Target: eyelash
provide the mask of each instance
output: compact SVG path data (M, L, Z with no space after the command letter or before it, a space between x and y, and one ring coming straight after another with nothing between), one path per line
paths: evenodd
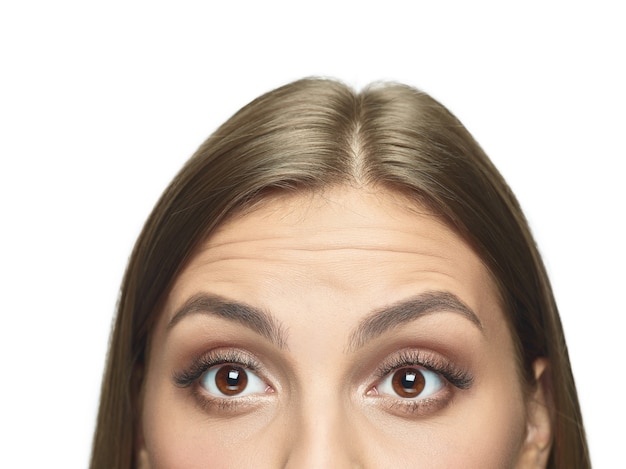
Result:
M440 375L444 378L451 384L460 389L468 389L473 384L473 377L466 371L457 367L450 362L433 354L418 350L411 350L407 349L399 352L383 362L376 374L379 379L384 378L392 372L402 368L419 366L436 373Z
M374 396L386 403L391 412L405 414L426 413L440 409L450 401L451 393L450 385L460 390L467 390L473 385L473 376L467 371L455 365L446 359L431 352L426 352L419 350L405 349L386 359L375 372L374 377L376 383L368 388L368 392L375 389L382 381L393 373L404 368L423 368L436 374L445 380L443 391L439 391L435 397L417 398L408 399L398 396L378 395ZM217 366L229 364L239 366L256 374L263 380L263 368L260 362L249 354L235 349L213 350L194 359L189 367L173 374L173 380L176 386L182 388L193 387L193 395L202 408L207 410L211 408L226 411L236 411L241 406L255 402L255 397L250 396L223 398L209 395L200 384L200 380L207 371Z
M209 395L207 391L203 390L200 384L200 380L205 373L212 368L222 365L236 365L257 374L263 380L262 366L259 361L250 355L241 351L234 349L227 350L213 350L194 359L188 368L174 373L173 378L175 385L181 388L189 388L193 386L193 395L203 409L207 410L214 408L225 411L235 411L241 406L253 403L254 397L247 396L241 397L222 398Z
M388 409L395 413L409 414L433 412L440 409L446 405L452 397L450 385L459 390L466 390L471 388L474 380L470 372L459 367L448 360L431 352L417 350L405 349L390 357L384 361L375 373L376 384L369 388L369 391L375 390L385 378L388 378L391 374L404 368L422 368L436 374L446 381L444 387L435 397L418 398L403 398L399 396L377 395L375 397L382 400L388 405Z
M260 363L251 356L234 349L230 349L225 351L218 351L214 350L193 360L190 367L179 372L174 373L174 380L178 387L187 387L197 380L210 368L223 364L229 364L238 365L257 373L261 367Z

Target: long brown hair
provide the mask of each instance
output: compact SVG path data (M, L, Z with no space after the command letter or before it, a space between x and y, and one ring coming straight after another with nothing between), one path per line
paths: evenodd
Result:
M529 386L533 384L531 365L537 357L547 357L551 365L551 392L555 407L554 439L549 468L586 469L590 464L583 425L563 332L548 277L520 206L500 174L462 124L443 106L427 95L404 85L390 84L369 87L358 94L343 84L330 80L306 79L283 86L254 100L221 126L194 154L163 194L146 223L132 253L123 282L104 378L91 462L91 468L133 468L137 429L139 424L140 392L148 342L160 308L160 303L196 246L233 212L261 200L268 191L314 191L335 184L365 183L400 191L429 206L475 249L498 283L518 353L521 373Z

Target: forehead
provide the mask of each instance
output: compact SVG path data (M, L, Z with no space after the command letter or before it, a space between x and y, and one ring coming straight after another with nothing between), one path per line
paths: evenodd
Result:
M494 284L481 260L467 244L428 209L415 203L402 194L370 188L337 187L321 193L274 196L252 210L235 216L220 226L200 248L175 282L169 298L166 316L174 314L174 305L179 305L198 292L207 290L261 306L281 316L281 311L293 310L292 301L310 302L313 309L319 296L349 303L356 309L366 312L409 296L433 289L452 292L477 309L497 298Z
M277 196L264 200L251 211L233 217L221 225L201 247L200 254L218 255L223 250L258 245L279 247L296 252L300 251L304 255L308 252L340 254L342 250L350 249L366 251L393 251L397 248L408 248L417 235L422 239L422 246L431 245L438 241L460 247L466 244L431 211L402 194L368 187L356 189L349 187L339 186L323 192L289 194Z

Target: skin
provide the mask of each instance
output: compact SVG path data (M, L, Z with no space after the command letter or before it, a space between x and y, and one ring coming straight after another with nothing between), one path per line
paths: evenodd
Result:
M543 384L544 359L534 363L539 384L530 396L524 393L516 366L513 343L495 285L483 263L464 241L428 211L399 195L370 188L336 187L321 194L285 195L266 201L250 213L235 217L221 226L199 250L178 277L166 301L152 339L144 385L140 448L137 454L140 467L161 468L379 468L383 467L474 468L545 467L550 448L551 428ZM231 397L212 396L199 380L183 387L172 377L189 368L198 356L234 354L252 357L257 368L251 379L261 386ZM394 393L379 368L401 354L433 357L470 377L471 384L462 390L434 374L425 376L436 392L409 400ZM454 309L441 308L407 321L357 344L355 330L379 310L432 292L452 294L475 314L478 322ZM200 307L174 318L198 294L214 295L256 308L271 316L276 332L282 335L285 343L275 343L258 330Z

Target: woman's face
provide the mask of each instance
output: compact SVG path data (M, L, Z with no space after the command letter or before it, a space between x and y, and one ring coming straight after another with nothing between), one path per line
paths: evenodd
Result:
M536 408L528 404L518 374L513 343L494 283L484 265L467 244L424 208L411 205L400 195L367 189L336 188L323 194L280 196L224 224L200 249L175 282L153 334L143 392L140 461L151 468L318 468L369 467L487 468L534 467L548 455L537 446Z

